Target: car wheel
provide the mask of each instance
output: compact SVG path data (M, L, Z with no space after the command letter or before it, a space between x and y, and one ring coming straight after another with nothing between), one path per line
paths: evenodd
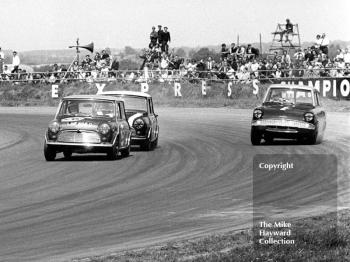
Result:
M130 154L130 143L129 146L127 148L123 149L120 150L122 158L123 157L128 157Z
M117 160L119 156L119 142L118 143L113 145L111 149L107 152L107 155L108 159L113 160ZM119 141L119 140L118 138L117 141Z
M70 159L72 155L72 151L68 150L64 151L63 152L64 158L66 159Z
M261 141L261 137L260 133L259 133L253 129L251 131L251 141L252 145L260 145Z
M48 145L47 144L45 140L44 149L44 154L46 161L52 161L54 160L56 156L56 152L53 148Z
M158 145L158 136L152 143L152 146L154 150Z

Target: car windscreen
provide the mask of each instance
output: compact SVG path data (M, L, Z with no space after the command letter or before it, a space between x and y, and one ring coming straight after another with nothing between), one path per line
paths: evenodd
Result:
M268 93L266 98L265 103L272 103L289 104L302 105L300 104L307 105L313 105L313 102L311 90L301 89L297 89L275 88L270 88L269 93Z
M115 106L114 102L110 101L92 100L79 100L74 99L70 100L65 100L62 102L60 110L58 116L63 117L75 117L79 116L84 117L105 117L114 118L116 113L115 110Z
M147 99L143 97L131 96L122 96L120 97L124 100L125 108L126 111L143 111L147 112Z

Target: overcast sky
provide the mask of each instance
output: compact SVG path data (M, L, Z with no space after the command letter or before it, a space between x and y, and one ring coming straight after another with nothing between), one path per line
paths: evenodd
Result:
M259 32L264 43L272 40L272 33L275 29L278 22L285 23L285 18L290 18L292 23L298 23L302 41L313 41L316 34L325 32L331 40L339 39L350 41L350 0L202 0L178 0L174 1L164 0L41 0L1 0L0 46L4 49L16 50L63 49L75 43L75 39L79 36L81 44L85 45L93 41L97 48L111 47L122 48L127 45L139 48L146 47L149 42L149 34L153 25L162 25L168 27L172 38L171 46L188 46L192 47L235 42L239 33L240 41L246 43L259 41Z

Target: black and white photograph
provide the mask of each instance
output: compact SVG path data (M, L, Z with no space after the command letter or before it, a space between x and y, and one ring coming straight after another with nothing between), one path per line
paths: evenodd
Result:
M0 83L0 262L305 262L345 262L350 260L350 0L291 1L271 0L194 0L188 1L142 0L1 0Z

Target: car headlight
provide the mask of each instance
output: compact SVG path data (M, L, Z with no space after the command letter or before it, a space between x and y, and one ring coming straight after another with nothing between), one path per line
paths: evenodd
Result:
M263 113L261 109L255 109L253 113L254 118L259 119L262 117Z
M314 114L310 112L306 113L305 112L304 119L306 122L310 122L313 121L314 117Z
M59 123L55 121L50 123L48 128L51 133L57 133L59 131L60 127Z
M107 132L109 132L111 128L110 127L107 123L102 123L104 124L99 125L98 130L102 135L105 135L109 133Z
M139 130L143 128L145 124L142 118L138 118L136 119L135 119L133 123L133 127L137 130Z

